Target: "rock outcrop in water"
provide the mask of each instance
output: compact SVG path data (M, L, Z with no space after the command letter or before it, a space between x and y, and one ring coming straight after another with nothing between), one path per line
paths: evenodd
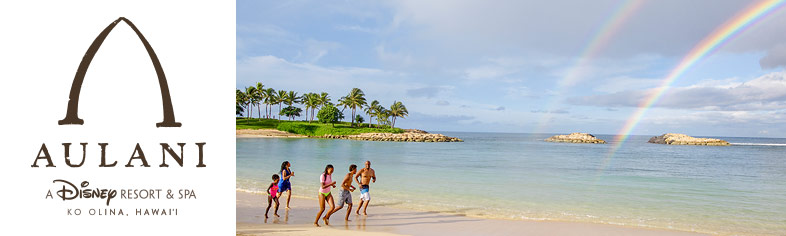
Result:
M454 137L450 137L440 134L431 134L421 130L406 130L406 132L397 134L389 133L366 133L355 135L325 135L321 138L344 139L354 140L371 141L383 141L406 142L463 142L463 140Z
M656 136L651 138L648 142L651 143L661 144L678 145L697 145L720 146L728 146L731 144L726 141L718 139L708 138L696 138L684 134L668 133L660 136Z
M607 142L592 135L587 133L572 133L568 135L556 135L549 138L544 141L553 142L578 143L585 143L604 144Z

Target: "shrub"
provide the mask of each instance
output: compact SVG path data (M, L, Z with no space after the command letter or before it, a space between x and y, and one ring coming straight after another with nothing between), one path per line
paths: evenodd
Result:
M320 110L317 114L318 121L321 123L328 123L335 124L339 119L339 115L340 111L335 107L330 104L329 104L320 109Z

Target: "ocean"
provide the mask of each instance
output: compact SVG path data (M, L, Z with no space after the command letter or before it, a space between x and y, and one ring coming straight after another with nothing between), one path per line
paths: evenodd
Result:
M631 136L612 157L608 152L614 144L612 135L596 135L610 144L594 144L550 143L543 140L555 134L531 134L439 132L466 141L458 143L416 143L297 138L237 138L237 187L239 191L264 192L283 161L290 160L295 176L291 178L294 195L316 198L320 174L328 163L336 167L332 178L339 182L347 172L349 164L355 164L362 168L364 161L370 160L379 180L371 186L372 204L370 210L376 205L462 214L483 218L546 220L586 222L689 231L723 235L786 235L786 139L768 138L714 137L729 141L733 146L677 146L646 143L651 136Z

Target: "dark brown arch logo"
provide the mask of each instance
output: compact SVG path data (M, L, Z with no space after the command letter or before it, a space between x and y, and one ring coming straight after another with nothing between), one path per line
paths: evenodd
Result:
M158 78L162 98L163 114L163 122L156 123L156 127L180 127L182 123L176 122L171 101L169 89L165 75L161 65L152 47L142 34L133 23L124 17L120 17L105 28L96 38L86 52L77 70L70 92L66 117L62 120L57 121L59 125L69 125L67 124L81 125L85 122L78 117L78 104L81 87L88 68L93 58L107 36L120 21L127 23L134 31L144 45L153 64Z

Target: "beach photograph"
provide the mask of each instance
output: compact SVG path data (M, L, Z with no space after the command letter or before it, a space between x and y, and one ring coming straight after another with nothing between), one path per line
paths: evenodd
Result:
M723 0L673 1L638 0L562 1L307 1L262 1L238 0L236 4L236 235L786 235L786 8L786 0L740 1Z

